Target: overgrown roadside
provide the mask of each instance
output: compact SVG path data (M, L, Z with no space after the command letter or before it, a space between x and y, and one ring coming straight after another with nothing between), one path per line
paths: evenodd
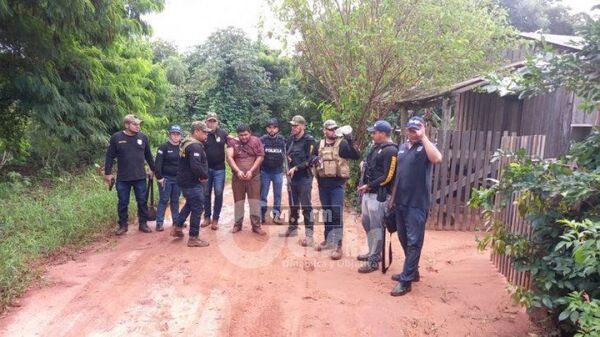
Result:
M95 240L109 231L114 221L115 196L105 188L99 176L91 170L81 175L62 175L49 181L32 182L15 173L10 176L8 181L0 184L0 200L2 204L0 208L0 311L4 311L16 298L22 294L41 272L39 260L49 257L65 248L77 249Z

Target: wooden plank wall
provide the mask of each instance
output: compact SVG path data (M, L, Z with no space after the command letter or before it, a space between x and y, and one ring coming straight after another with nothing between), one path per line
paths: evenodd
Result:
M546 139L545 135L519 136L503 135L501 142L501 148L505 150L515 151L522 148L526 150L529 155L535 158L542 158L545 151ZM508 256L491 253L491 259L501 274L505 276L510 283L522 287L529 288L531 285L530 275L528 273L517 271ZM518 213L518 208L514 201L517 199L518 195L512 195L511 201L502 211L499 215L499 219L503 222L508 230L513 233L523 235L529 237L531 234L531 229L528 223L521 218ZM510 161L504 159L500 161L498 176L501 176L503 169Z

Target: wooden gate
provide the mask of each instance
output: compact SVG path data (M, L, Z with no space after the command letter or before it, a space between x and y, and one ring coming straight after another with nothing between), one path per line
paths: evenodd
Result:
M427 229L444 230L473 231L479 227L481 223L478 209L469 208L467 204L471 196L472 191L491 184L490 179L498 179L500 166L500 161L490 162L497 149L517 149L524 146L528 150L533 150L535 138L536 153L540 153L538 142L546 141L544 136L518 136L498 131L471 131L437 130L433 129L430 133L430 138L436 141L439 149L443 154L443 162L434 166L432 181L432 201L430 213L427 225Z

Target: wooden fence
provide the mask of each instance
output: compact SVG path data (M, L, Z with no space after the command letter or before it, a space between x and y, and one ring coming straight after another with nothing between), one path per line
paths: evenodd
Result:
M533 158L544 158L546 139L544 135L535 135L533 136L503 136L501 144L501 148L505 150L509 150L513 152L520 149L525 149L527 154ZM516 234L520 234L529 237L531 234L531 229L528 223L521 218L518 213L518 208L515 202L519 195L515 194L511 197L511 201L502 211L499 215L499 219L503 222L509 231ZM514 267L508 256L496 254L492 254L491 259L498 269L507 279L512 284L526 288L530 288L530 276L528 273L517 271ZM505 159L500 162L499 175L501 177L503 169L509 162Z

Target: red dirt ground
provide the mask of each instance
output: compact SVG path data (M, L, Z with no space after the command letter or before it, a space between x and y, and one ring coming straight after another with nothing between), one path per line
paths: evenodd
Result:
M374 273L363 275L355 271L360 266L354 257L366 248L365 236L357 215L346 210L345 221L344 259L337 261L330 260L327 253L322 254L299 246L296 238L283 239L276 236L285 226L265 226L269 236L260 237L250 232L247 218L243 231L235 235L227 233L232 223L233 204L230 187L227 187L220 231L202 230L201 237L211 242L208 248L187 248L184 240L173 240L169 235L169 226L163 233L141 234L132 225L129 233L118 240L100 244L64 264L48 266L42 285L34 287L22 298L20 307L14 308L0 319L0 335L5 336L332 336L528 336L529 323L526 313L512 304L503 278L490 263L488 254L477 252L473 233L427 231L421 266L421 282L414 284L412 293L396 299L388 294L395 284L389 276L400 271L403 258L397 238L393 237L395 260L388 274ZM322 228L317 228L317 239L322 239ZM315 204L319 201L313 188Z

